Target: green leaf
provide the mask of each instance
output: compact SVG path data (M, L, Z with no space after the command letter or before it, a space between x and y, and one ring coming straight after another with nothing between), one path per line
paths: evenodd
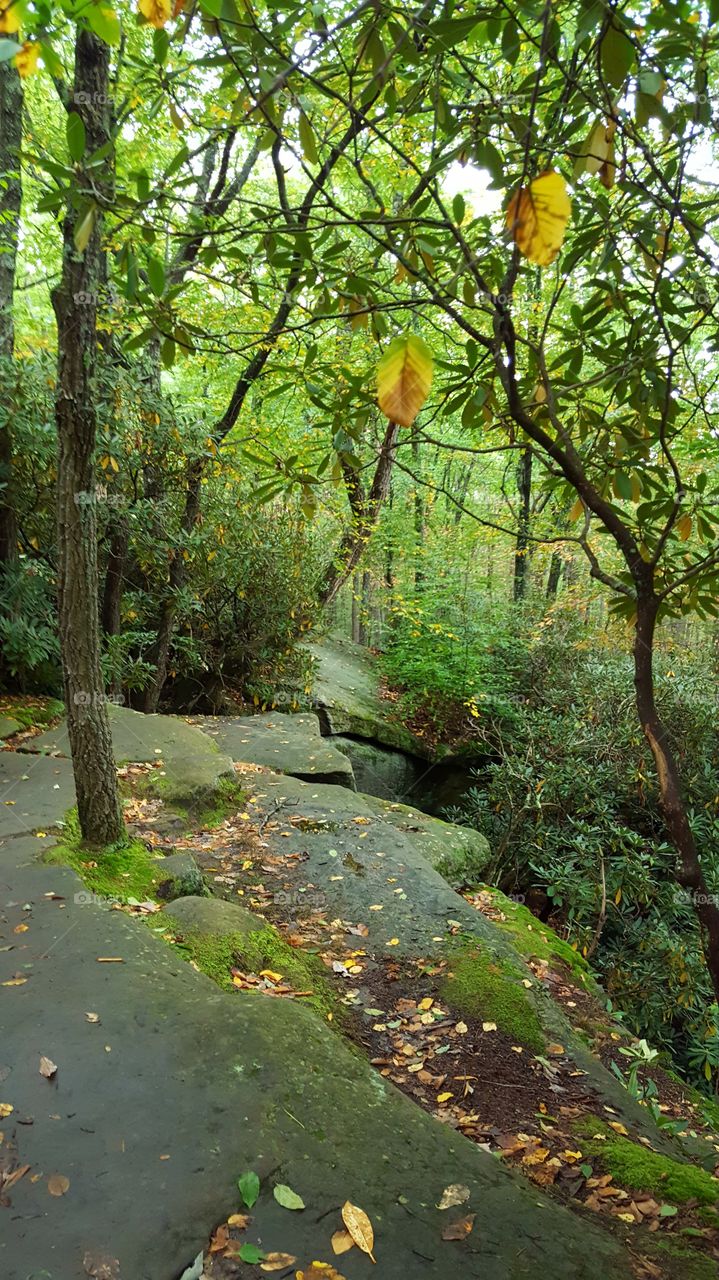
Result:
M318 163L318 156L315 138L311 123L305 113L301 111L299 119L299 135L300 141L305 158L309 163L314 165Z
M121 34L121 25L119 17L115 11L108 6L100 4L90 4L83 9L83 15L86 19L89 27L104 43L113 46L119 45Z
M78 112L72 111L67 115L66 128L66 133L68 149L71 159L77 163L81 161L86 149L86 134L84 122Z
M89 205L85 212L79 217L74 230L74 242L76 250L79 254L83 253L88 244L95 226L98 214L98 208L94 203Z
M246 1243L241 1246L237 1255L241 1261L252 1264L256 1264L262 1261L266 1255L260 1248L252 1244Z
M457 193L454 197L452 203L453 213L456 221L459 225L463 222L466 210L465 200L461 193Z
M0 39L0 63L8 61L20 52L21 46L17 43L8 39Z
M621 89L633 64L635 56L634 46L626 33L612 22L602 39L600 52L602 75L608 86Z
M238 1187L244 1203L248 1209L252 1209L256 1202L259 1196L260 1186L260 1180L257 1174L252 1171L246 1171L238 1180Z
M169 51L170 42L169 33L163 28L153 31L153 50L155 61L160 65L164 65Z
M305 1204L299 1195L292 1190L289 1186L283 1184L279 1184L274 1187L273 1194L275 1199L281 1206L291 1210L301 1210L305 1208Z
M165 285L165 271L164 266L160 259L154 256L149 256L147 266L148 279L152 290L156 297L161 297L164 291Z

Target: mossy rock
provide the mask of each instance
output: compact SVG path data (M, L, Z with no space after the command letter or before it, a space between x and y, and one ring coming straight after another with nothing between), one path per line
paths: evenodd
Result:
M210 892L195 859L188 851L180 851L157 860L158 876L157 895L165 901L170 901L192 895L205 896Z
M517 951L526 958L544 959L550 962L558 960L563 962L584 985L596 985L586 961L571 945L561 938L547 925L538 920L526 906L508 897L499 890L482 883L479 888L491 897L493 905L507 918L503 921L496 920L497 926L510 937Z
M719 1206L719 1180L699 1166L681 1161L659 1153L616 1133L601 1120L586 1119L574 1128L578 1135L588 1135L582 1142L583 1152L600 1160L617 1185L630 1190L650 1192L656 1199L679 1206L692 1201L711 1210L711 1222L718 1222L714 1208Z
M441 996L457 1013L496 1023L498 1028L514 1041L538 1052L544 1051L546 1041L538 1016L522 984L521 974L508 962L495 958L478 946L468 946L450 957L448 973L442 983Z
M178 925L181 931L179 943L199 969L225 990L234 990L231 968L258 975L265 969L280 974L283 981L296 992L313 992L305 1001L324 1017L334 1016L338 1008L335 995L325 974L324 966L317 956L290 946L275 929L239 905L220 900L191 897L177 900L166 912L169 923Z
M0 740L4 740L11 737L22 729L22 725L18 720L6 715L0 714Z

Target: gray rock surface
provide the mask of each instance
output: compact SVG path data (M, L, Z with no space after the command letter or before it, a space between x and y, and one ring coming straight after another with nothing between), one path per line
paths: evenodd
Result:
M310 780L314 778L320 781L355 789L352 765L346 755L337 749L331 740L322 738L317 716L311 713L286 714L276 711L245 717L203 717L195 721L216 743L220 751L235 761L263 765L279 772Z

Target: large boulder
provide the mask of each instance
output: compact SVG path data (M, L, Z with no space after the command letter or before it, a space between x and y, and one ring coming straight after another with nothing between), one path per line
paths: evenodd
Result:
M216 743L220 751L236 762L252 763L308 780L315 780L356 789L351 761L329 741L321 737L318 717L311 713L288 714L277 712L267 712L245 717L205 717L197 721L202 730Z

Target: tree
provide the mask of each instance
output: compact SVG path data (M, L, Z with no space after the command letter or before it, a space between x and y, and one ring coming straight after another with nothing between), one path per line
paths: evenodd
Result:
M58 541L58 612L67 718L81 830L87 840L103 846L119 841L124 831L100 659L98 592L95 453L97 429L96 403L98 368L97 316L105 280L102 232L104 206L111 198L110 54L108 46L87 29L77 29L73 91L67 104L68 143L78 167L77 186L68 203L63 230L62 277L52 297L58 328L58 362L56 416L59 444L57 491ZM89 170L99 151L101 164Z
M6 391L13 386L14 329L13 312L15 276L22 191L21 170L22 117L23 97L20 75L11 61L0 62L0 366ZM12 398L1 411L0 424L0 571L15 560L17 536L12 490Z

